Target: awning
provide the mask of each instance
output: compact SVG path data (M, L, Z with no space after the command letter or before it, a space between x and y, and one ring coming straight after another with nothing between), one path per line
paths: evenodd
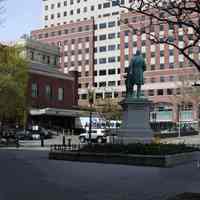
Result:
M36 109L32 108L34 109L30 109L29 113L31 114L29 115L36 116L42 115L57 116L63 116L78 117L83 115L84 113L84 111L69 109L64 109L48 108L40 109Z

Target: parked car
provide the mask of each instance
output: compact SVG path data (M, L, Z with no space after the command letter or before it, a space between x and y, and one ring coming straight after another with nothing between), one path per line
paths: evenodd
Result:
M28 140L32 139L31 135L31 131L30 130L18 129L20 130L16 130L15 135L15 137L19 139L20 140Z
M92 129L91 132L91 141L94 142L101 143L106 142L106 138L107 134L108 131L105 129ZM85 132L79 135L79 139L81 143L83 143L89 141L89 129L86 129Z
M42 127L38 127L40 128L37 130L31 130L31 133L30 133L33 140L37 140L41 139L41 136L43 136L45 140L46 139L52 138L53 134L52 132Z

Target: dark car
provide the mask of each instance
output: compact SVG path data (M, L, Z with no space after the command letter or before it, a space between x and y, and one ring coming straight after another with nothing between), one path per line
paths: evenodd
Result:
M15 137L19 139L20 140L30 140L31 138L31 131L29 130L20 129L22 130L17 130L15 134Z

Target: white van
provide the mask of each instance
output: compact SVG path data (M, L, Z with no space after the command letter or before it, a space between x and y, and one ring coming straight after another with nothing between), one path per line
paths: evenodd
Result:
M92 142L94 142L101 143L106 142L106 136L107 130L105 129L92 129L91 132L91 138ZM79 137L80 142L83 143L89 141L89 129L86 129L85 133L80 134Z

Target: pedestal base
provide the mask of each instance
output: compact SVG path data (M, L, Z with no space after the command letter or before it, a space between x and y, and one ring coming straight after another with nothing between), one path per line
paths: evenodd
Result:
M152 104L152 102L147 99L143 98L130 98L132 97L124 99L124 100L120 103L123 109L122 125L120 129L119 130L119 141L120 141L126 144L130 143L134 143L138 142L143 143L149 143L153 141L153 132L150 126L149 122L149 118L150 108Z

